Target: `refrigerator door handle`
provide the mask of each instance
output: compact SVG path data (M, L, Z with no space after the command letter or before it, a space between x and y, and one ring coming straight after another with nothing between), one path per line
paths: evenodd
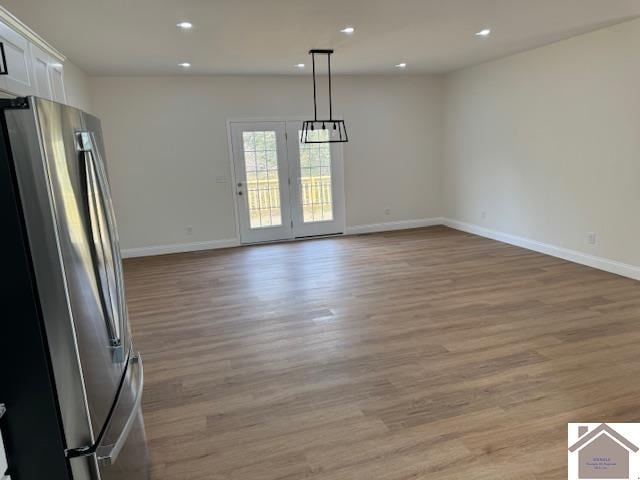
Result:
M121 335L120 342L121 350L123 350L125 341L122 336L126 335L126 327L127 311L126 302L124 294L124 277L122 267L122 263L115 217L111 199L112 198L104 162L97 147L97 143L94 132L89 132L89 136L91 140L92 152L93 158L97 160L96 163L98 178L101 187L100 190L106 210L105 212L110 234L109 238L110 242L115 274L115 287L119 309L119 330Z
M84 166L86 178L86 193L88 214L93 242L93 254L96 265L96 278L103 308L111 348L113 348L116 361L120 362L124 361L124 348L121 336L123 326L122 322L124 301L119 282L120 274L119 259L113 241L110 237L110 232L113 232L113 220L107 205L105 195L106 182L99 164L96 160L95 142L90 132L78 132L77 137L77 146L84 158ZM109 265L107 265L107 248L115 271L116 278L109 278Z
M131 411L123 428L117 439L112 445L106 446L100 446L97 450L97 457L100 464L106 466L115 464L119 455L122 450L136 421L139 410L141 406L144 384L144 370L141 356L139 353L131 358L131 363L138 363L139 367L138 387Z

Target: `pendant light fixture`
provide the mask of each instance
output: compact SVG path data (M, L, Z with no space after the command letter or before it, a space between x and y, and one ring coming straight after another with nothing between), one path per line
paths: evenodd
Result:
M331 49L313 49L308 52L312 56L313 78L314 110L314 120L303 121L303 127L301 133L301 143L341 143L348 142L348 137L344 121L333 119L332 98L331 57L334 51ZM329 118L324 120L318 118L316 76L316 55L327 55L328 81Z

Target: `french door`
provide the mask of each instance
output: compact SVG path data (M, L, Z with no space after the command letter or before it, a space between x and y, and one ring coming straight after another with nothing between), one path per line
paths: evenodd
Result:
M231 131L240 235L242 243L253 243L343 233L344 229L344 187L342 158L339 144L301 144L300 139L301 122L297 121L275 122L231 122ZM313 134L320 140L328 131L318 131Z

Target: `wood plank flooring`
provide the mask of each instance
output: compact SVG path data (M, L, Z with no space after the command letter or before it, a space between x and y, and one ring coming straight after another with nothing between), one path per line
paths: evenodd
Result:
M125 265L128 301L136 344L144 356L146 371L145 415L153 462L153 480L252 480L553 479L566 478L567 422L640 422L640 286L638 282L443 227L128 260Z

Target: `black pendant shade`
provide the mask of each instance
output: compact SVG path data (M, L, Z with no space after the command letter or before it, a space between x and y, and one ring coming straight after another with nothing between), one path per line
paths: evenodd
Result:
M314 119L303 122L300 141L303 143L343 143L348 142L348 137L345 124L343 120L333 119L332 100L331 55L334 50L319 50L315 49L308 52L312 55L313 77L314 107ZM327 55L329 106L329 119L318 119L317 108L317 99L315 57L317 55Z

